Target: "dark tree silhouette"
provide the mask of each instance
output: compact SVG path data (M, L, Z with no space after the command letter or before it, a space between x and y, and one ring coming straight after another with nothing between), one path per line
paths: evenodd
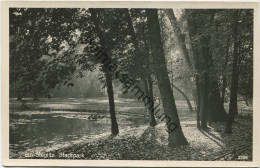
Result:
M148 24L149 36L151 44L152 52L152 54L154 61L155 64L156 62L155 71L158 82L158 85L163 105L164 109L165 117L170 119L166 120L168 129L169 136L168 141L169 139L169 146L175 146L184 145L188 144L188 143L182 131L178 115L174 97L172 93L171 88L170 81L168 75L167 70L164 53L162 46L160 31L159 21L158 18L157 9L146 9ZM172 130L171 126L176 127L176 129Z

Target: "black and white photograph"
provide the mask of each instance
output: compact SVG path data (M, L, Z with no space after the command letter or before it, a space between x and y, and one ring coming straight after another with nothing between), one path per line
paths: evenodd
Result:
M9 59L9 89L9 111L8 116L9 122L8 155L9 159L76 160L108 160L191 161L228 161L253 162L253 108L254 92L253 88L254 76L254 8L205 8L201 9L181 8L78 8L9 7L8 11L9 15Z

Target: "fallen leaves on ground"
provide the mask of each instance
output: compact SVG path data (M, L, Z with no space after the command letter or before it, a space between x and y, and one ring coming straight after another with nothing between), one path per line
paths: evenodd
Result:
M151 127L147 127L140 132L137 127L134 131L129 131L116 137L109 137L95 141L76 145L66 148L53 151L56 155L62 152L67 153L84 154L84 158L80 159L97 160L101 160L105 159L114 160L239 160L239 156L248 156L248 160L252 160L252 118L248 117L239 117L233 125L233 134L225 134L224 131L225 123L217 122L219 123L211 123L211 125L207 131L197 130L195 121L182 122L182 129L189 143L189 145L170 148L167 146L168 142L167 137L168 136L164 124L162 123L153 128ZM60 157L59 159L68 159Z

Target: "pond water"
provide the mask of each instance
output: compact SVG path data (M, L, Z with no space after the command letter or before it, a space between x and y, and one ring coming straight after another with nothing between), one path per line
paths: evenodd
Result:
M108 113L99 114L95 113L85 112L55 111L22 111L18 112L11 112L10 117L10 147L10 158L16 158L22 155L26 152L38 151L37 152L43 151L45 152L67 146L77 143L92 140L101 136L109 135L111 127L110 126L110 117ZM129 128L136 127L146 124L148 122L143 117L132 115L122 115L118 114L117 118L120 130ZM102 118L96 120L92 120L88 119L90 115L98 115Z

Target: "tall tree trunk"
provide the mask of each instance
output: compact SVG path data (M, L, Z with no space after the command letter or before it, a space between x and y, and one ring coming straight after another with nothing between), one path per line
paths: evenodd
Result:
M239 55L238 50L238 40L237 36L238 30L238 22L239 12L240 11L236 10L233 15L233 34L234 46L233 57L232 72L231 89L230 98L229 109L228 120L227 120L225 132L228 133L232 133L232 123L234 120L235 116L238 112L237 105L237 101L238 83L238 75L239 77L238 68L238 59Z
M186 101L190 111L193 111L193 109L189 99L188 98L182 90L172 83L172 87L178 91L184 98Z
M185 28L187 33L184 36L181 32L181 30L177 22L176 18L172 9L167 9L165 11L170 21L174 31L174 36L177 38L175 38L179 47L179 49L185 60L191 73L194 75L195 79L194 83L192 80L192 83L195 87L197 89L193 89L192 92L195 98L197 98L193 100L196 101L197 107L197 128L200 128L200 107L201 103L205 102L200 100L200 95L199 82L196 80L200 79L196 76L197 72L194 58L192 46L190 37L187 25L188 24L186 20L186 24L184 28ZM185 36L189 44L189 48L188 49L185 43ZM193 63L192 61L193 59Z
M210 76L210 80L209 87L210 85L209 95L208 105L211 109L208 112L209 118L208 116L209 121L214 121L212 122L221 121L226 121L226 117L227 117L223 102L222 104L221 101L220 92L220 88L218 82L218 76L214 75L212 75ZM211 16L210 14L210 24L217 27L214 20L215 12L212 12ZM212 55L210 51L209 54L209 66L213 64ZM210 73L215 75L215 71L211 69ZM208 44L210 50L210 41L206 44Z
M209 90L208 83L208 71L207 67L208 63L208 54L209 49L206 42L210 40L205 38L206 39L201 39L199 43L200 45L194 49L194 62L196 69L195 81L197 93L197 101L198 105L197 110L197 128L201 129L199 128L205 129L207 128L208 114L208 108L207 110L208 104L208 94Z
M168 139L169 145L170 147L175 146L183 145L187 145L188 143L183 133L180 123L175 102L174 97L171 91L171 87L170 82L167 71L166 62L161 40L160 29L157 11L157 9L146 9L148 28L151 45L153 60L153 61L158 65L154 66L156 75L158 80L158 85L163 105L166 121L168 131L169 135Z
M148 95L151 101L151 107L154 107L153 97L153 93L152 84L151 78L149 70L149 56L147 52L147 54L142 52L141 51L138 44L138 41L136 33L134 29L133 23L131 19L130 12L129 10L126 11L127 21L130 28L130 34L131 32L133 42L136 50L135 53L135 63L136 61L139 65L137 69L138 70L139 70L142 76L145 89L147 97ZM156 122L154 114L154 109L152 108L148 108L149 111L150 121L150 126L154 127L156 124ZM144 70L143 65L146 65L146 67ZM140 59L140 57L144 57L144 59ZM145 107L146 108L147 110L147 107Z
M153 92L153 85L150 73L147 78L148 88L149 97L151 98L151 105L152 103L151 107L153 108L150 108L150 126L155 126L157 124L156 121L154 113L154 107Z
M170 21L174 31L174 35L176 40L176 42L179 47L179 49L185 60L191 73L194 74L195 74L195 71L194 66L191 60L191 57L185 43L185 35L182 34L181 31L180 27L178 26L176 18L172 9L166 9L165 11ZM193 111L189 101L186 96L182 94L184 92L180 93L183 95L187 102L191 111ZM197 94L195 89L191 91L194 93L192 94ZM192 80L192 84L195 85L195 84ZM196 101L195 99L194 101Z
M217 76L209 76L209 73L214 74L210 68L213 63L212 55L210 51L210 45L211 37L209 34L205 37L201 37L197 42L191 43L191 38L198 35L197 31L199 26L194 20L194 18L190 17L189 18L183 17L186 21L184 28L187 29L186 38L189 44L194 44L190 47L192 48L193 58L196 80L199 80L196 85L197 89L197 92L200 103L198 103L199 114L200 120L204 120L202 128L206 126L206 118L210 119L210 121L226 121L226 113L223 105L220 98L220 90L217 81ZM214 24L214 12L212 12L211 15L205 14L201 16L205 17L203 18L199 15L195 17L200 17L201 24L208 26ZM211 107L210 110L204 110L208 108L206 106ZM205 91L204 87L208 88ZM203 102L206 101L207 103ZM194 13L197 14L199 13ZM207 28L209 27L204 27ZM201 107L200 106L205 106Z
M209 58L211 53L210 52L209 43L210 45L210 36L203 36L205 37L201 37L199 41L200 46L198 48L196 54L196 59L195 59L197 66L199 74L198 81L199 88L198 89L200 97L200 105L199 103L200 109L199 113L201 124L200 128L205 129L207 129L208 115L209 91Z
M151 101L149 106L152 106L149 108L147 108L146 105L145 106L146 110L149 110L149 116L150 122L150 126L154 127L156 124L156 122L154 114L154 104L153 100L149 100ZM144 86L145 94L146 95L150 98L152 99L153 98L153 94L151 89L150 87L152 86L149 86L150 84L148 80L148 79L143 78L143 82ZM145 101L144 103L145 105Z
M105 76L107 87L107 92L109 100L109 109L111 120L111 132L114 136L118 135L119 131L116 117L115 110L114 95L113 91L112 76L108 69L107 65L106 64L101 66L105 74ZM90 9L92 20L94 21L96 28L97 34L100 40L101 45L104 50L104 54L106 54L107 58L107 59L111 60L111 47L109 46L109 42L107 42L102 31L100 27L100 23L97 10L99 9Z
M208 115L208 76L207 72L204 72L206 73L201 75L199 83L200 83L200 98L201 96L200 101L200 109L199 113L201 124L200 128L205 129L207 129Z
M197 58L195 54L196 54L196 49L193 49L192 43L188 26L188 21L185 14L185 10L184 12L184 16L185 20L184 28L186 31L185 36L185 40L188 52L190 56L193 61L194 78L195 84L195 89L193 90L194 96L197 98L193 100L196 101L197 107L196 105L197 121L197 127L199 130L201 126L200 121L200 106L201 98L200 94L199 77L199 73L197 68L198 66L198 61L196 61Z
M109 109L111 121L111 131L112 135L116 136L119 133L117 121L115 111L115 107L114 98L113 87L111 75L107 72L105 72L105 75L107 87L107 92L109 100Z

